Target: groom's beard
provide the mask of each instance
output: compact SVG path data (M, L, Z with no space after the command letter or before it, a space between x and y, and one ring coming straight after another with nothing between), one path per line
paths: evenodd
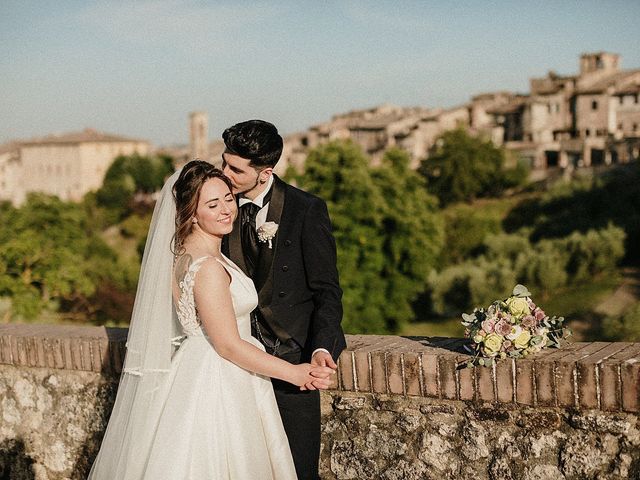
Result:
M241 197L243 196L246 197L246 193L251 191L255 189L259 184L259 177L257 177L253 186L244 190L236 192L236 196Z

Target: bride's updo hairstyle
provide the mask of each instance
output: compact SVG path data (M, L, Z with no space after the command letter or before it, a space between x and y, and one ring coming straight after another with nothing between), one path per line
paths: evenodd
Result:
M218 178L226 184L232 193L232 186L230 180L224 175L222 171L206 161L194 160L187 163L183 168L173 187L173 193L176 205L175 231L172 252L176 255L181 255L184 251L184 242L188 235L192 232L193 226L193 221L197 208L201 189L205 182L212 178Z

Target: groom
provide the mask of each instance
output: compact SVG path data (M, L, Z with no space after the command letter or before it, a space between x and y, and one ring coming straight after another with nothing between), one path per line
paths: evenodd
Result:
M252 279L258 292L259 303L252 315L252 335L259 339L269 353L295 364L304 362L336 368L336 360L346 345L340 323L342 316L341 292L336 264L336 246L326 205L323 200L287 184L272 173L282 153L283 141L274 124L259 120L251 120L234 125L224 131L223 171L228 176L239 199L239 212L232 231L223 242L223 252ZM288 383L273 379L273 386L299 479L317 479L320 444L320 401L318 385L308 384L304 392Z

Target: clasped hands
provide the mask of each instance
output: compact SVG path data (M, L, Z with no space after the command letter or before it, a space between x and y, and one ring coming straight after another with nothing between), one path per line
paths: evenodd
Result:
M317 351L313 356L310 363L311 367L309 373L314 379L299 387L302 390L327 390L334 382L333 376L336 372L337 366L330 354L323 351Z

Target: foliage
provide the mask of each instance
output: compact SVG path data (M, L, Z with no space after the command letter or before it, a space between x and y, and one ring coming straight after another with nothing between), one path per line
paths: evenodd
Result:
M116 158L106 173L102 187L95 193L95 201L96 205L105 209L107 221L110 225L116 223L134 211L134 199L136 194L151 194L161 188L167 176L173 172L173 160L170 156L162 155L156 157L142 156L137 153L129 156L120 156Z
M464 128L460 127L443 133L436 143L436 147L430 156L422 162L419 170L428 180L428 186L431 193L437 195L443 205L459 201L468 201L481 196L498 196L506 189L524 182L528 174L521 166L516 167L516 172L510 172L505 167L505 153L502 149L495 147L491 141L470 135Z
M397 331L401 324L415 317L411 304L423 289L428 273L438 262L442 245L443 222L437 212L437 200L427 193L424 179L409 168L410 160L406 153L398 149L392 149L385 153L380 166L372 170L372 177L383 199L382 207L383 257L384 263L381 275L386 280L385 291L386 301L383 305L383 312L391 331Z
M623 315L614 317L609 317L603 320L601 328L602 339L612 341L636 342L640 342L640 302L638 302Z
M63 202L57 198L39 194L31 194L21 208L4 207L1 212L0 231L0 242L2 249L0 256L0 296L12 297L12 313L28 319L34 318L45 308L65 312L72 316L95 317L100 311L95 305L95 295L100 285L109 282L125 290L131 288L131 282L122 268L117 263L117 255L94 232L92 223L82 205Z
M446 248L442 251L441 266L445 266L461 262L469 258L480 254L484 243L487 237L502 230L501 224L504 214L501 210L501 205L496 206L484 204L480 206L469 205L460 203L451 206L444 210L445 232L445 242Z
M540 198L527 198L511 211L504 222L504 227L507 232L515 232L525 224L532 228L531 238L534 242L544 238L560 238L565 237L576 231L584 233L590 230L599 230L612 223L626 232L625 263L638 263L640 259L640 185L640 163L634 163L619 166L598 177L558 185Z
M534 286L543 296L556 289L571 283L584 282L594 276L611 272L623 256L625 233L619 228L611 225L604 229L583 234L575 232L566 238L539 241L536 245L529 241L526 229L516 234L500 234L488 236L485 242L485 253L474 259L447 267L438 273L432 273L428 281L434 312L441 315L451 314L470 309L475 305L487 303L487 297L504 294L509 285L519 282Z
M411 303L423 287L427 272L434 265L442 244L442 229L434 198L426 194L422 178L408 168L408 159L405 154L395 150L386 154L381 167L370 169L369 160L356 145L350 142L332 142L311 151L305 165L305 173L298 177L299 184L306 190L319 196L327 202L338 248L338 267L344 292L343 302L345 312L344 329L352 333L381 333L397 331L400 325L413 317Z

